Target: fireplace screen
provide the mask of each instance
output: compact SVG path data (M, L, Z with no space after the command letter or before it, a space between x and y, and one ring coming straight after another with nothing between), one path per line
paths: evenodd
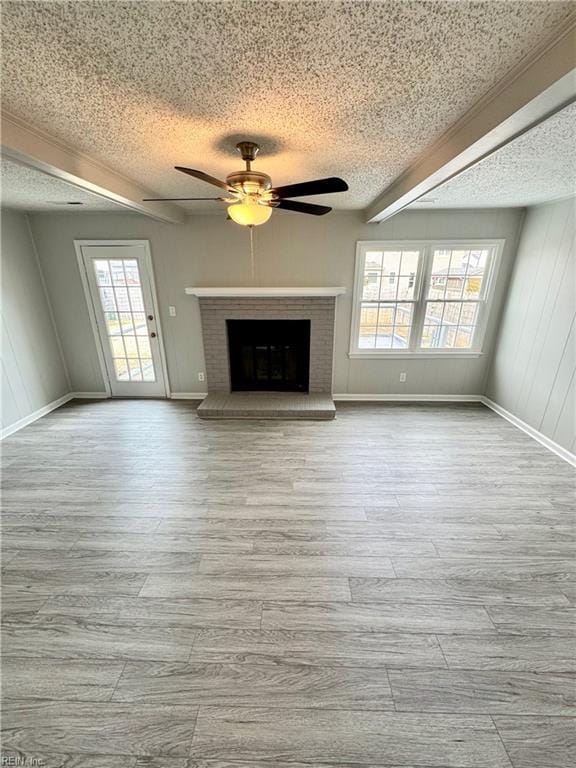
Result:
M227 324L231 387L232 391L309 391L310 320L226 320Z

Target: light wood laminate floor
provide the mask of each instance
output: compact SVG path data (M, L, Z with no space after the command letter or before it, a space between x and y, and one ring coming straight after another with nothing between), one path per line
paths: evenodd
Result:
M56 768L566 768L573 765L576 743L575 565L574 470L482 405L342 405L334 422L204 421L197 418L194 403L161 401L72 402L7 439L3 445L3 757Z

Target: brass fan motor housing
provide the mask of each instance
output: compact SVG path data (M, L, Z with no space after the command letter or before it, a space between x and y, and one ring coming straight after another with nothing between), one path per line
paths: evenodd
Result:
M262 193L268 191L272 186L272 180L267 174L249 170L234 172L225 177L228 185L239 191L250 194Z

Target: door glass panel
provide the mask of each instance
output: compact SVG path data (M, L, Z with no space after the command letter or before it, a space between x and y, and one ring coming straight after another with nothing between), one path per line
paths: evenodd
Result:
M131 287L128 289L129 291L131 308L133 312L144 312L144 306L143 301L142 292L140 287Z
M106 312L105 317L107 329L109 335L120 335L120 324L118 314L115 312Z
M104 260L94 260L94 266L95 270L97 279L97 284L100 286L107 286L111 285L111 279L108 261Z
M110 345L112 353L113 358L124 358L125 356L124 343L121 337L112 336L110 339Z
M136 381L156 382L156 376L150 343L138 262L133 259L94 259L93 266L106 324L106 330L113 360L116 379L121 382Z
M131 308L128 299L128 295L126 287L115 287L114 292L118 309L123 312L129 312Z
M132 313L131 317L132 317L134 323L134 327L136 335L143 336L148 336L148 330L147 326L146 317L144 313Z
M142 374L139 360L130 359L132 360L128 360L128 363L130 371L130 377L132 381L142 381Z
M130 380L128 368L127 361L126 359L115 359L114 362L116 376L119 381L128 381Z
M135 336L125 336L124 340L126 351L126 356L129 358L139 358L139 353Z
M112 281L113 285L118 286L116 285L123 286L126 284L124 272L123 265L122 261L118 260L110 260L110 272L112 277Z
M113 288L101 287L100 292L102 307L105 312L115 311L117 307L114 295Z
M132 334L134 333L132 317L132 313L120 313L119 317L121 328L122 334Z
M124 270L126 279L126 283L128 286L135 285L140 285L140 279L137 261L133 260L124 260Z

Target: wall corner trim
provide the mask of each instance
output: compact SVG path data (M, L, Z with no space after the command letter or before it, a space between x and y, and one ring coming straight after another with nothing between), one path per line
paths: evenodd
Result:
M0 440L4 439L39 419L73 399L74 396L71 392L65 395L32 412L25 417L15 422L2 430L0 434Z
M497 403L484 396L482 399L483 404L524 432L550 451L571 465L576 467L576 455L572 453L504 408Z

